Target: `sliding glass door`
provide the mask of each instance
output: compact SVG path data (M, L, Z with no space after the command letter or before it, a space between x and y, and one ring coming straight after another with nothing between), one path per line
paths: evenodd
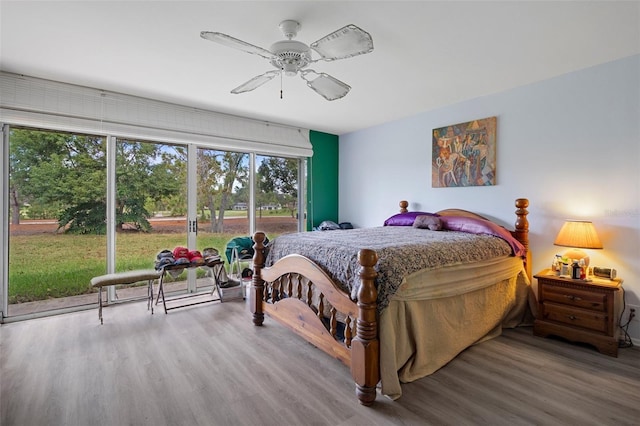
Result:
M154 268L157 255L162 250L172 250L179 246L187 247L187 197L187 146L146 141L117 139L115 150L115 196L114 205L115 227L115 271L122 271ZM180 291L186 290L187 273L183 272L167 278L165 292ZM118 299L146 296L145 287L132 288L128 286L117 290Z
M7 316L26 315L56 309L66 309L97 302L90 294L89 282L91 277L105 273L106 242L106 149L105 138L100 136L16 128L9 130L9 203L8 207L9 229L8 298Z
M209 248L213 248L217 250L229 268L229 260L226 256L226 248L229 241L238 236L248 236L251 228L249 212L250 198L250 173L249 166L250 154L246 153L216 150L201 147L197 149L197 210L198 223L197 246L200 251ZM198 279L199 285L211 285L210 281Z

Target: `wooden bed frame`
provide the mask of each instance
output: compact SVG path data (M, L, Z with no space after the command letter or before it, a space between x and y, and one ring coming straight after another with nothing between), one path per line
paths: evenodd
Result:
M377 385L380 379L379 362L379 348L377 314L377 292L375 282L377 274L374 268L378 259L375 251L368 249L359 250L358 257L361 268L360 277L362 282L356 303L319 267L309 259L300 255L290 255L283 258L270 267L265 267L266 252L264 247L265 233L255 232L254 240L253 276L250 292L250 310L253 315L253 323L257 326L263 325L265 313L290 329L317 347L350 367L356 386L356 395L362 405L370 405L375 401ZM510 233L523 244L526 250L525 266L527 273L531 279L531 255L529 251L527 209L529 202L526 198L515 200L516 212L515 230ZM473 217L487 219L477 214L458 209L447 209L437 212L441 215ZM343 315L344 335L338 339L338 312ZM332 306L328 322L323 316L324 307L327 302ZM312 308L312 296L319 293L319 304L317 308ZM408 201L400 201L401 212L407 212ZM285 292L288 297L280 297Z

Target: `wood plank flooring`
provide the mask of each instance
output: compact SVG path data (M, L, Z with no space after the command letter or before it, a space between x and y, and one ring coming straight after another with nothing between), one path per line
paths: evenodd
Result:
M403 386L403 396L395 402L379 395L374 408L357 405L348 369L267 318L264 327L254 327L244 301L200 305L164 313L159 309L151 316L144 302L113 305L104 309L104 326L99 324L97 309L0 325L0 422L1 426L107 425L422 425L640 425L640 348L621 349L619 358L604 356L591 348L533 336L529 327L505 331L502 336L470 348L433 375Z

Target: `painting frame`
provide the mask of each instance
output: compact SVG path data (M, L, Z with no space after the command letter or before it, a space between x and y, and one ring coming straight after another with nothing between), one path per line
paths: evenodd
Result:
M496 186L496 168L497 116L484 118L437 128L432 130L432 188L438 188L480 186Z

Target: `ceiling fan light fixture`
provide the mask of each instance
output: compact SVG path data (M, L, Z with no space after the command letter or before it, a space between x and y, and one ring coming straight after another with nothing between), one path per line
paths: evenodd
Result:
M289 77L292 77L297 75L298 71L298 65L294 63L284 63L282 66L282 71L283 69L285 75Z
M295 76L300 69L308 65L311 61L311 50L306 44L292 40L282 40L271 45L270 50L273 55L271 62L273 66L284 71L286 76Z

